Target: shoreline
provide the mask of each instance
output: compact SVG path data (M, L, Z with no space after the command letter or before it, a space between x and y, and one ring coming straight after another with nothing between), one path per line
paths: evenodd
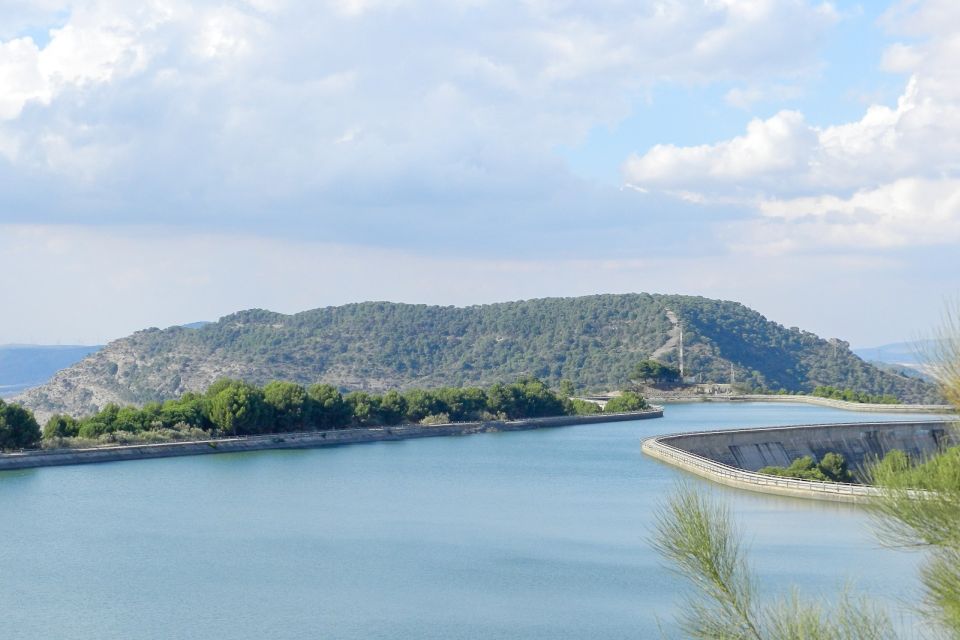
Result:
M299 449L383 441L396 441L417 438L472 435L476 434L531 430L545 428L640 420L663 417L663 408L656 407L644 411L603 415L563 416L507 421L468 422L437 425L405 425L273 434L169 443L109 446L81 449L49 449L0 454L0 471L132 460L279 449Z
M957 410L951 405L941 405L881 404L861 403L804 395L774 395L752 394L730 395L710 395L702 394L685 396L649 396L647 400L661 404L673 404L703 402L749 402L792 403L807 404L851 411L881 413L916 413L953 414Z

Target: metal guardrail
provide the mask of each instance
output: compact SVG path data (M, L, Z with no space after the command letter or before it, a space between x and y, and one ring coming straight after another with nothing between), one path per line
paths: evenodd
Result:
M716 476L733 480L758 487L775 487L823 494L842 495L853 497L875 497L881 495L880 490L874 487L845 483L803 480L763 474L744 470L709 459L660 442L660 438L671 436L658 436L643 441L642 447L645 452L659 458L674 462L683 467L690 467L702 471L707 477Z

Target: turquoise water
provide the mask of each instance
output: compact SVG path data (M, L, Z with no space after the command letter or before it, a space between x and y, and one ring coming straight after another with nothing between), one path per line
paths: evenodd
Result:
M693 404L668 406L664 419L448 438L436 438L298 451L273 451L30 470L0 474L0 637L9 639L200 638L488 639L503 638L644 638L674 635L673 614L683 601L684 585L664 567L647 542L654 509L684 474L640 454L640 439L654 434L707 428L911 418L903 415L860 414L802 405ZM749 542L753 563L766 590L780 594L794 584L807 593L832 595L847 582L886 603L894 615L915 597L917 556L877 547L867 516L854 507L739 492L692 480L729 502Z

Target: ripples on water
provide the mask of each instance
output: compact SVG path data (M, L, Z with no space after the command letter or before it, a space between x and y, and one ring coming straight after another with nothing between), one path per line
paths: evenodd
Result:
M298 451L273 451L56 468L0 473L0 636L11 639L326 638L351 639L644 638L674 635L673 616L683 597L683 586L648 548L652 511L684 474L640 454L640 439L660 433L711 428L912 418L904 415L859 414L803 405L670 404L665 419L467 437L437 438ZM806 593L833 594L848 581L896 609L901 600L915 601L917 556L878 548L865 515L855 507L746 493L692 480L728 502L750 543L750 556L766 590L782 593L795 583Z

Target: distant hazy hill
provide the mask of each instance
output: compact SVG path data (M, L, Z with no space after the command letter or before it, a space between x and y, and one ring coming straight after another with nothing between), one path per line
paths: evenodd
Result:
M936 343L932 340L920 340L913 342L894 343L876 347L855 349L854 353L863 359L887 371L901 372L906 375L929 379L926 370L928 360L936 358Z
M915 342L894 343L872 348L860 348L853 350L857 355L865 360L880 362L897 365L919 365L924 363L928 353L932 351L936 343L931 340L922 340Z
M706 381L729 382L732 367L737 381L768 389L811 390L819 384L879 393L891 393L910 401L930 401L937 396L925 382L879 370L854 355L844 341L825 341L811 333L778 325L740 304L697 297L635 294L543 299L459 308L374 302L316 309L289 316L262 310L241 311L197 328L148 329L109 344L101 351L59 374L48 384L23 394L22 401L41 412L62 411L83 414L109 402L138 403L177 396L188 390L201 390L220 376L233 376L261 384L273 379L332 383L348 390L491 383L529 373L554 383L566 378L585 389L611 389L624 384L634 363L655 353L664 362L676 362L678 332L671 315L684 325L686 373Z
M40 385L48 381L57 371L75 364L86 356L99 350L102 346L54 346L32 345L0 345L0 395L10 395L30 387Z

